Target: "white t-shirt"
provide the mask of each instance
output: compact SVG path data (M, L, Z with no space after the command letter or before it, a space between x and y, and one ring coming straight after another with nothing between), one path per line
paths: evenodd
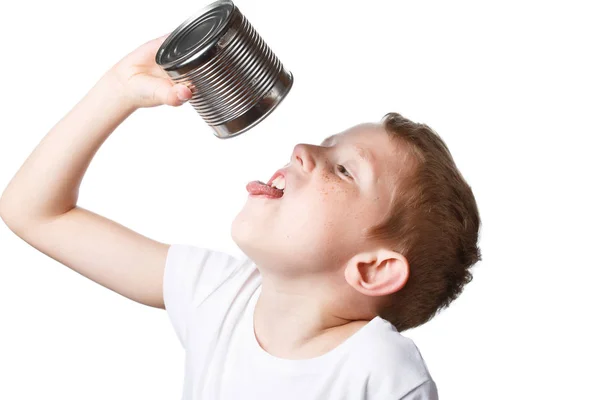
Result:
M241 260L223 252L182 244L172 244L169 249L164 272L163 292L166 311L185 352L185 370L182 400L296 399L351 400L365 399L392 400L438 400L437 388L418 349L411 339L404 337L391 323L377 316L330 352L315 358L300 360L289 360L272 356L260 347L254 334L253 311L261 289L261 276L254 263L247 257Z

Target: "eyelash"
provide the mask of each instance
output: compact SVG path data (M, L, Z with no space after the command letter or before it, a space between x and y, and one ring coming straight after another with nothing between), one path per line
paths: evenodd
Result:
M350 175L348 170L342 165L337 165L337 170L346 176L350 178L352 178L352 176ZM347 176L344 172L344 170L347 174L348 172Z

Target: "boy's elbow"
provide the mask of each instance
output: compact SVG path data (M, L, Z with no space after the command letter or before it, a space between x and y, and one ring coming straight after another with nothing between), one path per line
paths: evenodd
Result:
M4 197L0 197L0 220L1 218L8 227L8 218L9 212L7 208L6 202L7 201L2 198Z
M25 218L21 215L22 213L18 211L17 206L10 204L6 199L0 198L0 218L8 228L16 234L18 234L19 226L23 225L23 221Z
M2 220L7 227L12 231L16 233L16 224L14 216L12 216L10 212L7 210L5 205L3 205L0 201L0 220Z
M1 193L0 194L0 217L6 224L6 220L11 213L10 208L12 208L9 204L10 199L7 196L7 189L6 189Z

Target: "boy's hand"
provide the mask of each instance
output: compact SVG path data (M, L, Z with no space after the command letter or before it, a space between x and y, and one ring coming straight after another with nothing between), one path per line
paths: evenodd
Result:
M164 104L172 106L179 106L192 97L192 92L188 87L182 84L175 84L155 61L155 56L160 46L170 34L166 34L142 45L127 55L111 68L106 74L115 82L123 97L132 108L152 107Z

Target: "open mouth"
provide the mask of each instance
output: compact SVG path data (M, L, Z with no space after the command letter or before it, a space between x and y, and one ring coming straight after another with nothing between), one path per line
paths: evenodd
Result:
M271 198L279 198L283 197L285 189L285 184L286 184L284 175L280 173L276 173L272 179L266 184L260 181L253 181L247 184L246 188L248 192L252 195L264 195Z

